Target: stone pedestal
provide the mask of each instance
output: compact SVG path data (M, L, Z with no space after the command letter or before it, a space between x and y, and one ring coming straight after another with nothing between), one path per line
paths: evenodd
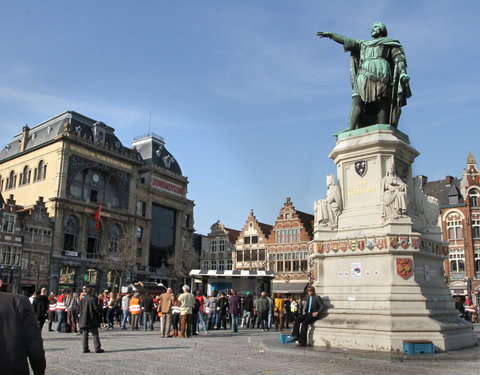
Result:
M448 254L448 245L442 242L440 228L427 224L424 197L416 190L412 179L411 166L418 153L410 144L407 136L386 125L374 125L369 127L338 135L337 143L330 156L337 166L337 176L343 202L343 210L338 219L338 226L334 228L315 223L314 237L311 248L317 274L316 290L331 305L326 316L316 322L313 337L313 345L384 351L403 351L403 340L431 340L438 350L451 350L474 345L477 340L471 324L459 318L452 298L444 280L443 261ZM388 165L394 162L396 175L407 185L407 212L397 217L385 217L383 205L384 189L382 179L386 176Z

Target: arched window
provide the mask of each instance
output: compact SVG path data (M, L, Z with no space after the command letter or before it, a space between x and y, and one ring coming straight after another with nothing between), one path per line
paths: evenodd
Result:
M101 226L95 233L95 229L97 225L96 220L91 219L88 225L87 242L87 252L86 256L90 259L95 259L99 258L99 248L101 233Z
M459 215L458 215L453 214L448 216L447 221L448 240L456 240L463 239L462 221Z
M16 177L14 171L12 170L9 175L8 185L8 189L11 189L15 187L16 179Z
M110 252L117 253L119 249L119 242L121 235L121 231L120 227L116 224L112 224L110 227L110 233L109 250Z
M474 189L471 189L469 193L470 206L473 207L479 207L479 197L480 195L478 190Z
M77 251L77 246L78 226L78 222L76 218L72 215L68 215L64 220L64 242L63 249L66 251Z
M38 166L35 172L34 173L34 180L41 180L45 178L46 172L46 166L43 160L40 160L38 164Z
M29 183L30 181L30 174L31 172L27 165L23 168L22 178L20 182L21 185L24 185Z

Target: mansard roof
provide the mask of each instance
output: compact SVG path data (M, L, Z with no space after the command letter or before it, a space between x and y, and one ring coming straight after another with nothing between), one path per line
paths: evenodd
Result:
M153 133L149 133L149 134L135 138L132 143L132 147L135 148L143 160L144 164L149 165L157 166L161 168L169 170L175 174L182 175L181 169L178 163L171 153L166 149L163 137L161 137Z
M123 146L119 139L115 136L113 128L101 122L95 120L73 111L67 111L35 126L30 128L26 125L23 127L22 132L14 136L13 141L11 142L0 151L0 161L16 156L21 153L29 151L41 147L50 142L60 135L67 134L88 141L95 142L96 145L108 148L124 154L131 154L131 150Z

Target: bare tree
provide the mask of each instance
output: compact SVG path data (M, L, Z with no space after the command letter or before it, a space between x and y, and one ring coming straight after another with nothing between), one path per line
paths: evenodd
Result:
M113 285L112 290L115 294L115 286L118 282L119 287L121 287L124 278L128 273L133 271L136 263L136 249L134 245L134 240L135 240L131 234L127 233L115 240L110 239L104 248L106 248L106 254L104 254L99 262L99 266L108 272L107 278L107 282L109 282Z
M179 252L171 255L167 258L166 263L169 269L171 275L176 279L182 279L185 285L190 272L195 265L197 260L196 255L193 248L193 236L189 231L185 231L182 237L182 243L180 247Z

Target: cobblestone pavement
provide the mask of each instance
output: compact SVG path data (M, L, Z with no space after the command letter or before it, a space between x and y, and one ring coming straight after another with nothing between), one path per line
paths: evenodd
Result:
M277 333L241 328L235 335L228 331L214 331L189 338L161 338L158 328L154 331L100 330L100 337L104 354L82 353L81 336L51 332L44 327L43 333L47 362L47 374L99 374L104 375L171 374L293 374L387 375L422 374L448 375L466 373L477 374L480 362L480 350L478 346L472 349L439 354L431 356L407 356L400 354L342 351L327 351L315 348L297 348L292 344L279 344ZM90 337L90 350L94 348Z

